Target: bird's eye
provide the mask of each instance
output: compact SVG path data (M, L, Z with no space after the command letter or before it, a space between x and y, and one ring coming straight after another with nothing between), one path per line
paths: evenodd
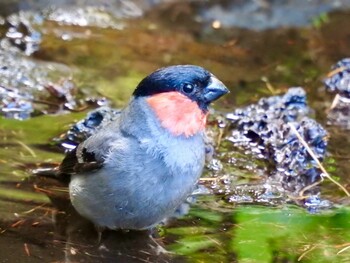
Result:
M185 93L190 94L194 91L194 85L187 83L183 85L182 89Z

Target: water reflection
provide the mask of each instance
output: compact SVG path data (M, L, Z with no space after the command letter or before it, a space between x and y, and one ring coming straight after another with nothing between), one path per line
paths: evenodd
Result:
M148 231L121 232L123 231L103 231L100 238L95 228L92 224L78 215L70 206L65 212L57 211L55 218L55 233L60 233L60 240L55 241L62 246L64 253L64 262L150 262L169 262L172 256L166 253L164 248L160 244L162 243L161 238L157 238L153 239Z

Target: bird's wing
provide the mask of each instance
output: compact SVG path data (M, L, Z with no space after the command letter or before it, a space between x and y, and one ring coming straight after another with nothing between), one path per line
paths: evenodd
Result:
M108 128L107 131L101 132L96 133L80 144L73 150L67 153L59 168L59 173L64 177L68 177L73 174L82 173L92 172L99 169L103 166L104 162L106 156L110 150L113 141L117 140L119 135L118 132L112 131L108 131Z
M73 174L85 172L88 172L96 170L102 167L103 163L103 160L98 160L94 157L94 153L89 151L85 148L82 149L77 147L77 148L72 151L69 152L64 159L61 164L59 168L60 173L65 174Z

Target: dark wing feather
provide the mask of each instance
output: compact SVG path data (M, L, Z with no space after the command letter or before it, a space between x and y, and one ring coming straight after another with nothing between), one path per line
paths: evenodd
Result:
M95 159L94 154L93 152L88 152L86 148L83 148L81 151L79 147L76 147L75 149L67 153L60 166L59 167L59 171L61 178L70 180L69 179L70 175L82 172L90 172L98 169L102 167L103 163L103 161L99 161Z
M98 131L76 147L76 148L68 153L62 162L59 168L59 172L62 178L70 179L70 176L74 174L92 172L102 168L105 160L106 154L110 152L110 148L116 140L120 137L120 133L118 131L119 124L117 119L107 125L106 125L105 129Z
M74 173L74 168L77 163L78 163L78 159L76 154L77 150L77 148L76 148L73 150L68 152L62 162L59 167L59 171L63 174L70 174Z

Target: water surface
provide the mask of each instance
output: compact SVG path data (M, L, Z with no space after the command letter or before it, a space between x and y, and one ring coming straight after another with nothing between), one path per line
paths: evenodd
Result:
M234 156L238 164L232 165L222 159L225 170L208 169L202 182L215 194L200 196L188 215L159 228L158 243L174 254L160 254L156 244L146 233L122 233L111 231L104 233L101 243L97 244L97 237L94 227L74 213L69 205L65 188L52 181L38 181L31 177L29 170L43 164L54 165L63 159L63 150L52 140L66 131L72 123L84 117L88 110L107 101L113 107L123 107L139 81L153 70L171 64L197 64L207 68L220 78L231 90L230 94L215 104L216 114L231 112L236 108L256 101L260 98L283 93L291 86L303 86L307 92L309 105L314 109L313 117L328 129L329 135L328 155L324 163L330 174L347 188L350 182L348 178L350 149L349 133L341 127L327 126L327 113L334 96L326 93L321 82L332 64L350 54L349 35L350 12L344 8L329 12L334 7L326 1L319 1L305 9L311 18L299 23L287 23L299 9L292 5L287 21L278 23L285 7L271 1L271 6L261 7L239 3L233 9L229 1L214 1L208 4L188 3L172 3L168 5L156 5L151 0L145 6L124 10L120 8L108 13L105 9L92 9L75 12L77 8L40 12L48 7L40 4L14 4L5 6L16 16L28 22L26 34L38 42L5 41L0 51L10 69L0 69L2 86L21 87L24 93L34 97L33 110L22 120L0 118L0 240L1 262L312 262L346 262L350 260L349 200L339 188L326 180L321 185L321 197L332 202L334 207L313 214L298 206L285 193L264 200L260 198L266 176L263 165L238 152ZM47 82L62 87L66 80L72 84L72 98L59 99L47 90ZM238 10L259 15L238 24L233 20ZM0 25L0 35L3 40L10 26L5 22ZM241 193L241 202L229 202L232 193ZM218 150L219 155L230 149L225 141ZM217 123L214 117L209 130L217 132ZM56 197L50 200L44 192L48 190ZM274 20L268 20L267 11L272 12ZM88 20L76 19L79 13ZM17 13L21 10L33 10L28 13ZM224 179L215 181L216 176ZM11 13L3 13L4 18Z

